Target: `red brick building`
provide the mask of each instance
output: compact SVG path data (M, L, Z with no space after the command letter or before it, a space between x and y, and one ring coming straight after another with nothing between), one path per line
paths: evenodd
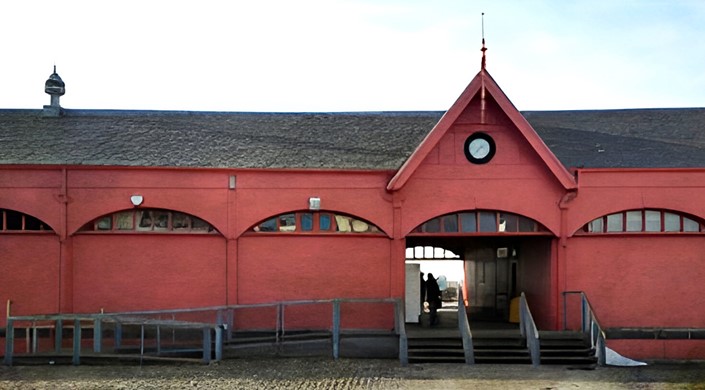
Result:
M525 291L539 329L560 329L563 316L563 291L585 291L604 328L655 331L705 328L705 295L700 293L705 274L705 128L705 109L670 109L519 112L484 68L478 73L447 112L316 113L249 113L71 110L58 107L64 83L52 74L52 105L40 110L0 110L0 254L0 301L11 301L12 314L111 312L334 298L405 298L405 249L417 246L441 247L459 255L464 264L469 317L505 307L507 300ZM608 346L633 358L705 358L705 340L679 339L608 339ZM351 318L359 327L392 323L391 314ZM494 286L479 288L479 268L494 270ZM7 315L3 304L0 327Z

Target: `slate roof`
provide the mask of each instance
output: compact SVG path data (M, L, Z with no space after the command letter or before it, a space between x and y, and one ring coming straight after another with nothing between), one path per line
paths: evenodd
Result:
M249 113L144 111L66 110L66 116L59 118L43 118L40 110L0 110L0 164L36 164L230 168L299 168L396 170L403 164L444 113L435 111L421 112L302 113ZM705 108L667 109L566 111L532 111L523 113L547 145L566 167L603 167L626 168L661 167L705 167Z

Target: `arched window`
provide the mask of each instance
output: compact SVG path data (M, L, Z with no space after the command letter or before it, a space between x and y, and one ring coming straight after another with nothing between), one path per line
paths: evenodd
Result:
M195 216L180 212L161 209L134 209L114 213L97 218L83 226L79 231L84 232L142 232L149 233L153 232L168 233L210 233L217 232L215 228L205 221Z
M652 233L656 232L671 233L698 233L703 232L703 222L681 214L670 211L649 209L639 209L637 210L630 210L606 215L596 219L583 226L581 232L591 234L614 233Z
M448 214L434 218L416 227L411 234L472 234L495 233L537 233L544 234L549 233L547 229L537 222L529 218L519 215L500 211L486 210L477 210Z
M251 230L258 233L297 233L301 234L314 233L345 233L360 234L362 233L383 234L378 227L364 220L344 214L321 211L310 211L306 210L282 214L268 219L254 226Z
M11 233L27 231L34 232L42 232L53 233L53 230L44 222L34 217L17 211L5 209L0 209L0 215L1 219L0 232L5 233Z

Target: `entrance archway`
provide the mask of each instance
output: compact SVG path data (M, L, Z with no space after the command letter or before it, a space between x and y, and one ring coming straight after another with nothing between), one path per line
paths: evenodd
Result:
M441 248L457 255L457 260L462 262L462 285L458 287L463 290L465 308L471 323L480 321L505 322L510 320L511 301L524 292L531 303L537 322L548 324L550 314L552 241L556 238L539 223L526 217L501 211L478 210L449 214L434 218L420 225L406 237L406 248L430 247Z

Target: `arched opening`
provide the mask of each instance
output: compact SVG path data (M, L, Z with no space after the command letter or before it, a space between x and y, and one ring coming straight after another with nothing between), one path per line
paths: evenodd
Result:
M487 322L496 325L509 322L515 318L510 311L512 307L511 302L523 292L527 295L537 321L549 326L551 282L551 259L553 234L540 223L528 217L499 210L467 210L435 217L417 226L406 237L407 254L413 253L414 260L407 256L407 287L415 277L418 282L421 268L416 269L410 266L418 259L415 248L440 248L457 256L454 260L423 257L425 262L453 261L463 269L458 288L463 294L466 313L475 328ZM442 306L457 307L455 302L446 301L446 293ZM419 297L408 294L405 298L418 301ZM411 317L406 321L415 322Z

